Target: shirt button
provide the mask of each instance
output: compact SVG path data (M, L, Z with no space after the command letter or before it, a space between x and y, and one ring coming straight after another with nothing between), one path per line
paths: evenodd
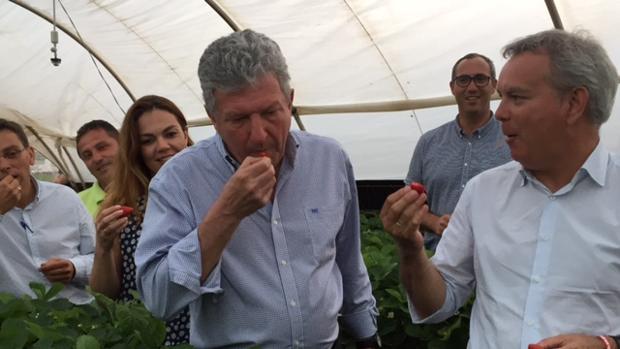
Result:
M281 260L281 264L285 266L287 265L287 261L285 260Z
M464 163L464 166L468 166L468 163Z
M274 219L273 222L274 225L276 225L280 222L276 219Z
M294 300L291 300L290 303L291 306L295 307L297 304Z
M553 201L554 200L556 200L556 197L554 195L550 195L549 198L549 199Z
M295 340L294 343L294 344L296 347L300 347L300 341L299 340Z
M533 282L536 283L540 283L541 279L541 278L537 276L533 276L532 279Z
M526 323L528 326L533 327L534 325L534 321L532 320L527 320Z

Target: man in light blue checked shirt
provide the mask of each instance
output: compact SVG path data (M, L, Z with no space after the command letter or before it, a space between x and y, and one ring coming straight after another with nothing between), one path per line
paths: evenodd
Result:
M466 183L472 178L483 171L506 163L511 160L509 149L502 134L500 122L496 119L490 107L490 101L497 83L495 66L489 58L477 53L470 53L457 60L453 67L449 85L458 107L458 113L453 120L423 134L417 143L410 164L405 183L419 182L425 186L428 194L429 211L424 217L422 223L426 249L434 251L448 222Z
M360 250L359 214L354 176L348 156L334 140L301 132L290 131L293 92L285 60L277 44L265 36L249 29L216 40L204 52L198 68L206 110L218 134L182 152L167 162L151 182L142 235L136 253L137 285L146 305L157 317L169 318L189 303L191 316L190 343L199 348L229 347L234 348L332 348L339 335L338 318L360 348L377 348L376 305Z

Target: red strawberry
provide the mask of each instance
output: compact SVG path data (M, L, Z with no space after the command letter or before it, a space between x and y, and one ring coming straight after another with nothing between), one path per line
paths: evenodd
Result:
M268 155L268 153L266 152L259 152L258 155L260 157L267 157Z
M412 182L410 185L410 187L411 189L416 191L419 195L424 194L426 194L426 190L424 186L421 184L416 182Z
M544 347L540 345L536 344L529 344L528 347L528 349L544 349Z
M121 206L122 213L121 217L126 217L132 214L132 213L134 209L132 207L126 206Z

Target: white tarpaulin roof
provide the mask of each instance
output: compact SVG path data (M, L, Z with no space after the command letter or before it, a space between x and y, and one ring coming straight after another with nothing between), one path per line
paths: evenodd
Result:
M233 31L231 24L265 33L279 43L288 61L302 122L308 131L334 137L342 143L352 158L358 179L400 179L404 177L415 144L421 133L453 118L456 112L455 106L422 109L360 113L310 115L313 106L330 106L420 100L438 97L443 104L450 103L448 83L453 62L468 52L480 52L494 60L499 70L505 61L500 56L500 48L515 38L554 27L546 2L542 0L435 0L288 0L284 1L118 0L57 0L55 13L59 33L58 56L63 61L58 67L50 64L50 34L54 12L54 0L0 0L0 116L20 121L47 143L48 150L38 141L33 142L40 151L76 175L69 158L73 157L80 171L85 171L73 149L62 149L73 145L72 138L83 123L96 118L106 119L119 127L125 110L131 105L132 99L148 94L158 94L172 99L195 125L206 119L196 72L198 59L206 46L215 39ZM555 6L565 29L583 28L592 32L605 46L616 66L620 68L620 39L617 34L620 5L618 0L555 0ZM617 101L611 120L602 128L603 142L614 151L620 152L620 112ZM196 140L214 133L210 126L192 128L191 133Z

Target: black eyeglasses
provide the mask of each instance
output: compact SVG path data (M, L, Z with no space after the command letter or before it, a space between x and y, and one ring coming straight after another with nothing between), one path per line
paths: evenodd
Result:
M460 87L464 88L468 86L472 80L475 84L475 85L479 87L483 87L487 85L492 77L482 74L477 74L475 75L460 75L455 77L453 81Z
M18 149L12 148L14 149L10 149L6 150L1 153L0 152L0 157L4 158L8 160L14 160L27 148Z

